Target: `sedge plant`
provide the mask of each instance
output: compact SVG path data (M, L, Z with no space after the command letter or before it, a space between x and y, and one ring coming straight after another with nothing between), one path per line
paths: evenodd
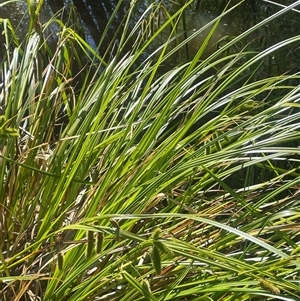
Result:
M28 13L31 20L26 38L20 39L8 20L2 20L6 42L5 57L2 62L1 112L0 169L0 297L4 301L21 300L67 301L90 300L299 300L299 217L299 117L299 72L289 72L267 76L256 76L268 57L296 46L300 39L298 35L281 41L258 52L245 42L246 37L271 21L295 8L297 3L285 7L224 44L211 54L205 54L209 42L221 19L236 7L226 10L209 24L211 30L196 54L174 67L169 61L205 28L198 29L190 36L180 36L178 24L193 1L184 3L155 27L154 16L166 8L160 3L152 3L133 25L130 21L138 3L132 2L120 26L118 43L104 44L104 36L99 41L99 47L95 49L88 44L79 28L80 20L74 7L68 8L73 17L63 21L58 11L48 22L40 23L39 16L44 3L28 0ZM49 28L54 24L59 28L54 46L50 43ZM102 36L108 33L113 17L102 30ZM122 6L120 1L113 14ZM108 51L101 52L105 45Z

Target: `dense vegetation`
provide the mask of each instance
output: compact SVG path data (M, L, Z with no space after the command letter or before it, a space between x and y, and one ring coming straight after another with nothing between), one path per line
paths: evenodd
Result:
M39 16L44 2L28 0L28 35L20 37L8 19L2 19L4 45L0 94L1 117L0 122L0 299L4 301L31 300L59 301L98 300L208 300L300 300L299 261L300 244L299 175L300 79L296 57L299 46L300 36L295 35L267 44L251 38L265 26L290 13L299 17L296 1L290 5L280 7L268 17L257 21L239 35L225 39L215 45L214 51L207 50L222 17L238 9L240 4L229 7L206 27L194 31L191 35L182 34L186 12L196 3L189 1L170 11L160 2L152 3L132 26L131 20L136 14L136 2L132 2L116 34L118 42L112 37L110 46L103 43L111 25L103 29L98 49L94 49L86 42L75 7L70 6L59 12L49 21L42 23ZM184 56L192 39L209 27L206 38L192 57ZM121 6L121 0L111 17L111 23ZM183 59L174 66L179 54ZM58 31L54 34L51 29L54 24Z

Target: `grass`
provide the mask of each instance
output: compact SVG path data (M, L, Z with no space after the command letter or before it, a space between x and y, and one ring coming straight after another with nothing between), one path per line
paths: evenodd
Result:
M206 49L222 15L212 21L212 29L195 56L174 67L165 69L174 55L188 44L194 36L178 39L178 26L182 15L192 2L187 3L155 27L153 16L165 8L154 2L132 27L130 19L136 8L133 4L124 19L119 43L108 45L105 54L92 49L72 21L78 20L76 10L70 7L71 17L63 22L59 12L44 25L39 22L39 9L32 0L27 2L31 21L26 39L20 39L7 19L3 21L7 52L2 62L1 110L0 173L1 230L0 275L1 300L198 300L299 300L299 149L297 143L299 135L299 73L285 71L277 75L262 73L260 67L272 56L281 58L282 53L294 49L299 44L299 36L290 37L258 52L245 42L245 38L266 24L296 7L296 2L250 28L207 56ZM48 28L54 24L59 26L55 48L51 47ZM109 24L99 42L99 50L104 48L104 37L109 31ZM157 44L167 30L168 36L162 44ZM232 48L238 44L243 48Z

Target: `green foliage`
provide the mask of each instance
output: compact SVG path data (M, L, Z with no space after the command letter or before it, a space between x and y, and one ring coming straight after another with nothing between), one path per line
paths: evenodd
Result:
M260 75L259 70L262 60L298 45L300 36L289 37L257 53L243 41L246 37L297 6L292 4L220 46L210 56L206 53L211 38L225 12L207 25L211 30L195 56L173 68L162 68L205 27L182 40L178 39L178 24L193 1L187 2L161 22L158 29L151 25L155 15L161 12L162 4L151 4L134 26L129 26L135 7L132 3L119 30L121 37L118 44L104 45L101 37L98 49L106 48L105 54L93 49L78 31L78 16L74 7L70 7L68 21L62 21L59 13L42 25L39 20L42 2L27 1L31 20L28 35L19 41L13 27L5 27L6 55L2 65L3 74L0 103L5 111L5 118L1 116L1 135L19 136L14 139L0 139L0 182L0 287L1 300L27 300L40 299L44 301L113 300L299 300L299 153L299 73ZM54 49L46 35L53 24L59 26ZM122 5L120 0L111 18ZM162 35L166 39L160 44Z
M6 118L3 114L1 117L0 115L0 139L2 139L12 137L18 137L18 133L17 129L11 128L6 126Z

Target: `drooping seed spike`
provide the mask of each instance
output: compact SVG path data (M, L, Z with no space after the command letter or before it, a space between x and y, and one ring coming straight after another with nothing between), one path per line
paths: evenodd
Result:
M97 235L96 251L97 254L101 253L103 244L104 234L102 232L98 232Z
M161 260L159 251L157 247L153 246L152 251L152 263L157 275L160 275L161 273Z
M89 258L92 256L94 247L94 232L92 231L88 231L88 235L87 248L86 257Z
M157 228L153 231L152 236L153 240L157 240L160 236L161 232L161 229L159 228Z
M57 259L58 269L61 270L63 269L64 262L62 253L60 252L58 253L57 254Z
M277 287L272 283L266 280L267 279L260 278L259 281L260 286L265 289L266 289L271 292L277 295L281 294L280 293L280 291L278 287Z

